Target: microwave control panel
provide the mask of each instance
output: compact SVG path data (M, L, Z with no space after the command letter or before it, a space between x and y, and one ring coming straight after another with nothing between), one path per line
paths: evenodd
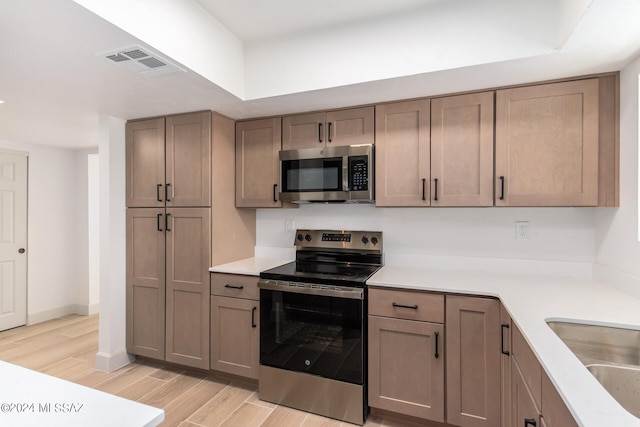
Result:
M369 178L368 177L368 156L349 156L349 189L352 191L367 191Z

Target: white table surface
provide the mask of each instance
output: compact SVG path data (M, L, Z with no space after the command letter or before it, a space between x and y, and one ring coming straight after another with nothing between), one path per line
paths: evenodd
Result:
M385 266L368 280L368 285L373 285L498 297L533 350L541 364L580 426L591 427L627 427L640 426L640 420L621 407L547 325L545 321L556 320L576 321L592 324L640 329L640 300L617 289L590 279L468 271L444 271L391 267Z
M163 410L70 382L0 360L0 426L15 427L32 427L36 426L59 427L153 427L159 425L164 419L165 415Z

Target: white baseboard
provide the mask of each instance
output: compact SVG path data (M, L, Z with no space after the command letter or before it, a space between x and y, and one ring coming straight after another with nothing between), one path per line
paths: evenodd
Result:
M113 372L118 369L132 362L135 358L134 356L127 353L126 350L122 350L116 353L112 354L99 352L96 354L95 363L95 367L98 371L109 372Z
M74 304L43 311L36 313L29 313L27 317L27 325L35 324L72 314L87 315L92 315L98 313L100 305L98 303L89 305Z

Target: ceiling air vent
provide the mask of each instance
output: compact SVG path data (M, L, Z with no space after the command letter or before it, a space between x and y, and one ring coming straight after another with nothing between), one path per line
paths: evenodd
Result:
M114 51L99 54L111 63L127 70L141 75L147 77L183 72L185 71L169 61L138 46L125 48Z

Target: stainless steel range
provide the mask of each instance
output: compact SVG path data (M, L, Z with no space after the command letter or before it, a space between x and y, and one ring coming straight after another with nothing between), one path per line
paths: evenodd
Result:
M296 261L262 272L259 279L261 320L260 327L260 358L259 393L260 399L357 424L363 424L367 416L366 363L366 322L367 312L365 281L382 266L382 233L364 231L298 230L295 237Z

